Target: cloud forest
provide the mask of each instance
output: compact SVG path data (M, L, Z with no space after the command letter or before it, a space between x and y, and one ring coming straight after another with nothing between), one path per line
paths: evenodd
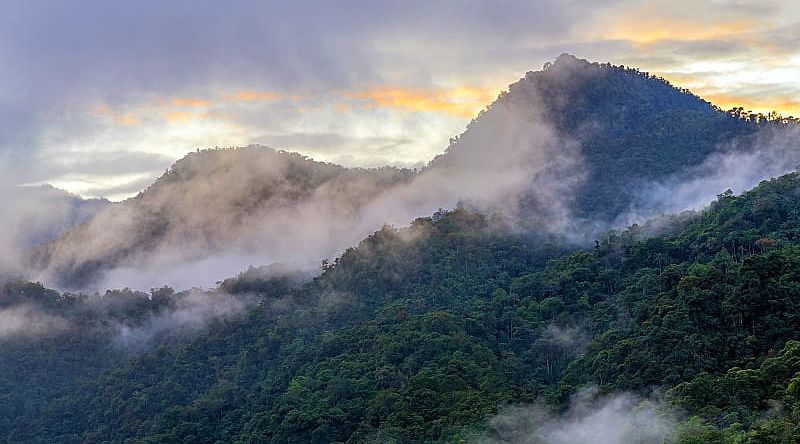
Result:
M223 8L214 2L70 3L12 1L0 7L0 63L18 67L0 76L0 442L18 443L319 443L725 444L800 443L800 126L798 98L800 9L786 1L755 8L739 2L697 2L690 16L681 5L664 2L536 2L485 2L243 2Z

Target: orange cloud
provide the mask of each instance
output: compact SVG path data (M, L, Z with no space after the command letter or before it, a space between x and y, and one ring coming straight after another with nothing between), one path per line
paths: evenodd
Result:
M141 123L138 118L131 114L123 114L114 117L114 121L119 124L128 126L137 125Z
M704 85L708 83L708 79L701 73L689 72L663 72L661 73L655 73L669 81L672 85L676 85L687 88L693 88L699 85Z
M281 94L273 92L265 91L240 91L233 95L233 99L236 101L270 101L275 100L281 97Z
M111 114L112 112L110 108L107 104L101 103L96 105L95 105L89 110L89 114L95 116L102 116Z
M733 22L711 25L706 25L686 23L661 24L657 23L641 24L641 31L638 35L638 38L634 37L632 40L645 44L667 39L680 40L710 40L723 37L727 38L731 36L748 32L752 29L752 23L746 19Z
M673 5L668 6L662 2L645 0L626 10L614 10L613 14L598 20L592 30L593 37L614 40L625 40L644 46L663 40L704 40L721 39L730 40L734 36L742 36L759 28L758 17L739 15L722 19L712 11L708 11L705 5L698 4L696 9L690 10Z
M441 112L467 118L473 117L495 97L497 92L493 89L467 86L462 87L435 89L412 89L392 87L384 87L371 89L363 91L347 91L341 94L345 99L364 101L362 107L374 106L398 109L409 112Z
M210 100L206 99L194 98L174 98L172 101L173 104L177 106L188 107L196 108L207 107L211 104Z
M137 125L141 123L137 117L130 113L122 113L119 111L111 109L107 104L103 103L96 105L89 109L88 114L97 117L108 118L117 124L129 126L133 125Z
M186 111L173 111L171 112L166 112L162 113L162 117L169 123L185 123L191 120L196 120L205 118L209 115L206 113L198 113Z
M707 94L705 98L725 110L735 107L741 106L746 110L766 114L772 111L776 111L785 116L800 116L800 99L789 97L774 96L772 97L760 97L756 98L736 96L723 93Z

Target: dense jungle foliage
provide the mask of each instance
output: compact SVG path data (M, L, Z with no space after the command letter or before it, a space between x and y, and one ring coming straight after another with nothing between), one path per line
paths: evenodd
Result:
M555 413L567 407L573 394L590 385L604 393L630 392L643 398L659 392L680 420L667 442L779 443L800 441L800 230L800 175L794 173L765 182L741 197L725 192L703 213L680 215L605 235L592 250L565 246L557 240L519 234L505 220L458 208L436 221L420 218L408 228L385 227L326 265L321 275L301 285L295 277L259 278L255 268L202 295L209 304L239 304L240 310L210 316L207 325L171 330L158 328L160 318L201 312L191 302L197 293L155 288L150 295L123 289L96 296L61 294L30 283L5 284L0 291L0 313L27 313L27 334L0 326L0 437L7 442L452 442L479 440L489 418L504 406L546 402ZM121 342L121 332L147 332Z

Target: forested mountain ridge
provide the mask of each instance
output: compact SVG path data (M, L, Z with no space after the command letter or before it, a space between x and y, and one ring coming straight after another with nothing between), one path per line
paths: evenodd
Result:
M530 73L515 83L469 125L465 133L455 139L445 154L434 160L433 164L449 162L448 156L458 156L461 150L476 149L469 146L471 133L485 131L484 127L493 121L486 117L500 108L533 109L530 120L542 120L554 128L560 138L577 140L588 176L578 189L572 208L576 217L594 220L612 220L626 210L635 197L634 190L644 184L665 179L700 164L712 153L732 148L732 141L755 133L769 122L765 116L747 115L740 109L726 112L686 90L674 87L664 79L639 70L605 63L594 63L563 53L555 62L546 64L543 70ZM477 149L496 150L496 155L502 155L502 148L489 145Z
M606 234L592 250L568 251L561 244L523 235L501 220L457 209L437 221L421 218L405 229L385 227L325 267L323 275L300 287L268 281L244 287L258 295L255 307L216 319L183 340L170 340L130 354L112 355L103 329L68 335L71 341L90 341L100 345L78 349L61 341L17 337L3 349L2 431L7 440L30 442L144 441L149 442L455 442L466 441L513 442L521 437L489 420L502 406L547 401L555 411L566 407L572 394L589 385L609 394L624 391L646 397L655 388L668 394L665 408L679 416L658 442L795 442L799 438L797 380L800 370L797 342L800 328L800 175L794 173L765 182L741 197L723 192L707 211ZM72 310L69 296L30 287L5 287L2 292L7 307L35 297L47 302L51 316ZM173 303L174 294L162 289L152 295L125 296L139 307ZM79 369L84 361L93 363L95 371L63 375L58 388L43 383L69 368ZM148 308L119 315L132 327L147 319ZM125 295L107 294L107 305ZM236 279L222 285L235 293ZM73 350L72 355L55 352L62 347ZM57 362L67 356L73 366ZM531 442L548 442L545 434Z
M706 172L693 170L716 155L731 151L756 152L758 137L765 129L796 125L788 119L749 115L740 108L727 113L683 89L677 89L663 79L628 68L590 62L565 54L541 71L529 73L478 115L444 152L419 171L390 168L354 169L313 161L302 156L260 147L201 151L187 156L138 196L106 211L35 251L32 267L38 270L36 277L64 288L81 288L88 285L135 285L126 273L133 270L152 286L165 284L157 275L164 270L217 256L218 262L235 263L240 269L254 263L286 262L311 263L335 256L384 223L399 224L463 202L483 213L502 212L538 232L570 234L604 230L637 211L637 205L647 206L646 215L659 214L664 209L643 192L648 185L675 178L690 179ZM104 271L123 269L122 278L103 282ZM779 165L759 173L758 177L781 174L787 170Z

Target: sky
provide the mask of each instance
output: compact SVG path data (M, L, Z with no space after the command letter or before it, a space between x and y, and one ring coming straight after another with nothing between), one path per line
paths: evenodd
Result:
M420 166L445 149L450 138L462 132L470 120L512 82L565 52L593 61L633 66L662 76L727 109L738 104L750 110L800 116L800 1L763 2L710 0L608 1L415 0L381 1L219 1L141 0L137 2L4 0L0 4L0 184L51 184L86 197L128 198L147 186L177 159L194 149L262 144L349 166Z

